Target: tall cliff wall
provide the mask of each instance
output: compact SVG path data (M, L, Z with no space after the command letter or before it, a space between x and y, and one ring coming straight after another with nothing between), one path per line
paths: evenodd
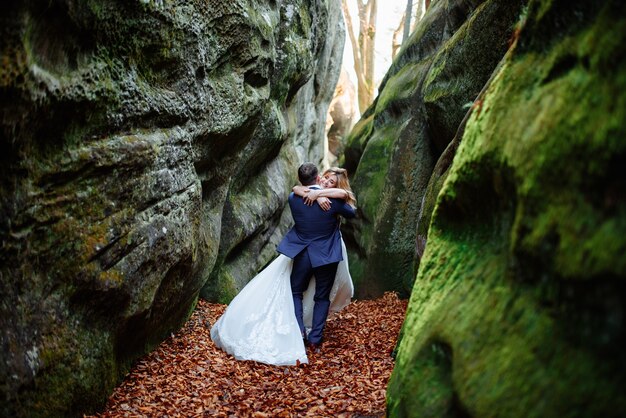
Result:
M283 209L300 161L322 159L325 114L337 80L344 36L339 2L291 0L173 1L141 0L39 0L4 2L1 8L0 129L0 236L0 317L2 358L0 362L1 411L3 416L74 416L101 404L131 362L184 322L201 290L206 297L226 301L274 254L274 243L290 223Z
M427 244L411 296L396 364L388 387L388 416L426 417L618 417L626 411L626 353L623 348L626 341L626 108L626 5L619 0L571 1L532 0L519 18L509 50L473 108L466 125L461 126L452 153L443 153L428 186L433 198Z
M430 207L425 209L428 184L437 162L453 139L468 109L467 105L475 99L508 48L513 27L523 4L523 0L442 0L434 3L398 54L379 88L380 94L349 135L345 152L345 166L353 176L353 186L359 201L360 218L347 223L343 233L348 243L350 264L358 297L374 297L387 290L397 291L406 298L410 293L425 241Z

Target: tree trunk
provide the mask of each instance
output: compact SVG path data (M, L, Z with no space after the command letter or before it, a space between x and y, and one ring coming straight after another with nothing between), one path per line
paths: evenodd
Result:
M413 1L411 0L407 0L407 3L405 13L404 31L403 34L402 43L406 42L410 34L411 30L411 17L412 13Z
M423 14L424 6L424 0L418 0L413 27L411 30L412 31L417 24L421 19Z
M405 15L404 13L397 28L394 30L392 38L392 59L395 57L402 43L399 39L400 37L400 33L404 31L403 30L405 22Z
M377 8L377 0L369 0L366 7L367 29L367 38L368 40L367 47L364 52L364 56L366 57L366 71L365 76L367 83L367 99L361 112L364 112L373 101L374 97L375 83L374 79L375 75L374 71L375 65L375 40L376 30Z
M342 0L342 6L347 28L353 51L354 67L357 77L357 84L359 111L363 113L372 102L374 97L374 52L376 28L377 6L377 0L369 0L365 3L361 0L357 0L358 15L359 21L359 33L357 38L354 33L354 26L347 5L347 0Z

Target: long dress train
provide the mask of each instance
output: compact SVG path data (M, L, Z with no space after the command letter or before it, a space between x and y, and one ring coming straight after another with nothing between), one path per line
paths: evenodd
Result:
M211 329L211 338L216 345L239 360L251 360L274 365L294 365L299 363L309 363L295 315L291 290L290 277L293 260L281 254L248 283L231 302L224 313ZM353 293L353 284L348 268L348 261L345 245L342 239L343 260L339 264L330 297L330 312L337 312L349 304ZM306 327L311 327L315 281L313 277L303 297L304 322Z

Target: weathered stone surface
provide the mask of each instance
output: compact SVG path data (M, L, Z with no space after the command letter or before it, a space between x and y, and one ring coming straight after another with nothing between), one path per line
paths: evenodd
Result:
M1 234L0 267L0 314L2 359L0 363L1 414L8 416L74 416L101 404L130 363L185 321L204 285L204 294L224 302L274 254L274 243L291 221L284 211L287 195L296 178L296 168L302 160L321 161L326 110L339 74L339 60L344 36L339 4L323 1L101 1L11 1L2 3L0 49L0 182Z
M227 303L252 278L259 268L276 257L275 247L291 225L292 221L290 211L285 207L286 199L293 185L297 183L297 168L299 161L321 161L324 155L324 143L326 115L339 75L345 35L339 3L330 2L328 11L321 8L311 17L311 29L315 35L310 41L312 50L319 49L313 57L306 83L300 87L294 99L286 98L290 104L280 116L274 103L270 110L275 120L269 118L257 128L253 139L244 153L250 160L245 167L236 174L229 198L225 203L221 232L221 243L216 266L202 291L202 297ZM273 157L279 149L267 148L271 141L275 142L286 135L288 139L287 145L276 144L281 147L278 155ZM284 33L282 37L291 41L293 34L288 23L281 23ZM255 160L265 165L261 171L253 165ZM287 59L296 60L307 56L290 55ZM286 129L282 136L275 132L278 128ZM327 40L324 44L314 45L325 36ZM293 7L286 6L286 16Z
M425 237L417 234L420 223L427 228L427 223L419 218L430 214L423 211L427 187L436 162L452 139L467 110L466 104L473 101L506 51L513 24L518 16L522 1L447 0L435 2L396 57L380 88L380 94L352 131L345 154L345 166L354 176L352 182L359 201L360 217L346 226L344 235L349 244L351 267L358 297L376 296L387 290L397 291L405 297L409 294L416 275L416 249L425 242Z
M569 2L533 0L520 21L512 49L472 113L448 175L439 194L429 230L428 244L411 297L396 364L388 390L388 416L430 416L575 417L620 416L626 408L626 353L623 349L626 338L625 308L626 304L626 141L626 6L621 1Z
M325 167L337 166L339 157L343 155L346 143L346 139L352 126L357 113L356 104L356 89L347 72L344 67L341 72L329 109L326 126L328 148L326 152L324 164Z

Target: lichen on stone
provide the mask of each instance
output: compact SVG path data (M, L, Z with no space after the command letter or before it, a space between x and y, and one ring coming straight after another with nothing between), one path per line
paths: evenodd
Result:
M388 390L388 414L394 416L509 416L513 417L612 416L624 409L626 400L620 391L624 384L623 321L619 321L626 298L622 282L626 272L622 258L626 245L626 204L618 189L624 185L624 125L626 106L624 95L607 93L624 91L626 78L622 65L616 65L608 57L622 56L624 37L623 6L611 1L562 5L553 1L531 1L508 56L489 85L481 103L474 107L449 172L438 195L428 233L428 243L412 293L395 366Z

